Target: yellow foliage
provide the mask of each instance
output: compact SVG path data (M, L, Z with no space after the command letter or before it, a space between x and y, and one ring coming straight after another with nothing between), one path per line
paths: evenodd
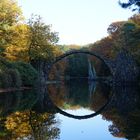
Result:
M0 21L2 21L1 25L2 24L5 23L10 25L10 26L14 24L23 19L22 13L20 7L16 4L18 3L14 0L0 0Z
M11 140L16 140L14 139L26 137L30 135L33 135L33 130L34 132L33 128L35 127L35 128L39 125L40 125L49 118L50 114L49 113L39 114L34 113L36 112L25 111L23 112L16 112L10 115L6 118L5 125L6 129L12 134L12 136Z
M27 48L29 40L29 35L28 35L29 33L28 26L24 24L17 24L19 25L12 26L11 29L14 33L12 37L12 39L11 44L7 44L5 51L5 57L11 60L17 60L28 61L28 48Z

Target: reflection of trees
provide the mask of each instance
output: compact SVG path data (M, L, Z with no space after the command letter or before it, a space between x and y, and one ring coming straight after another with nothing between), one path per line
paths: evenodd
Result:
M120 115L116 115L116 117L114 116L113 120L112 118L113 124L109 126L109 130L112 135L116 137L124 137L128 139L134 139L139 140L140 136L140 112L137 112L135 111L131 113L128 116L124 117L125 118L118 116Z
M59 138L60 130L61 129L57 128L58 124L58 120L56 120L54 115L46 113L42 115L37 114L33 112L30 112L31 117L30 118L30 124L32 129L33 135L33 137L37 140L52 140L57 139Z
M116 137L124 137L128 139L132 139L139 140L140 136L140 105L139 100L140 98L138 90L136 87L116 87L115 90L113 98L106 111L102 113L104 119L110 121L112 121L112 125L109 126L109 130L112 135Z
M0 110L1 110L0 114L2 115L6 115L14 111L21 111L23 110L32 108L32 107L35 103L37 99L36 94L33 92L35 91L29 90L26 91L25 89L24 93L20 91L16 92L6 93L1 93L0 96Z
M26 138L33 140L49 140L58 139L59 137L60 130L58 127L58 120L56 120L54 114L46 113L49 110L47 105L49 104L49 100L47 94L46 88L40 88L33 90L29 90L22 92L5 93L0 95L0 139L7 140L23 139ZM40 113L35 113L37 112L42 112ZM30 111L30 110L34 110L35 111Z
M60 131L58 127L57 129L58 122L55 118L54 115L46 113L42 114L38 114L34 112L30 111L25 111L23 112L17 112L13 113L10 115L2 119L2 117L1 120L2 120L0 126L2 130L3 128L3 132L0 136L0 139L7 139L14 140L18 138L19 139L25 138L25 137L30 139L41 140L52 140L60 137L59 136Z
M112 123L113 124L109 125L109 131L113 136L118 137L122 137L126 138L130 140L139 140L140 138L140 106L139 99L140 101L139 89L138 89L135 87L115 87L113 93L114 93L110 103L108 105L105 110L101 113L103 118L104 119L108 121L112 121ZM108 100L109 95L106 89L102 85L98 86L97 84L96 90L92 96L92 101L91 108L96 111Z
M62 107L63 107L65 100L65 95L67 91L66 87L65 87L64 83L60 83L62 84L49 84L48 87L49 94L52 100L57 106Z
M75 106L88 107L89 103L89 99L88 86L88 82L85 78L85 80L79 79L77 80L72 80L68 81L68 84L67 82L66 86L68 90L68 92L66 96L67 96L67 104L68 102L71 106Z
M110 91L109 87L105 84L97 83L95 92L92 94L90 108L95 111L96 111L100 108L106 103L107 103L107 102L109 98Z
M48 87L49 89L49 93L51 98L56 105L65 109L73 109L81 107L89 107L90 97L89 93L89 89L88 80L80 80L82 79L78 80L74 79L75 80L70 80L68 81L64 84L56 84L51 85L51 83Z

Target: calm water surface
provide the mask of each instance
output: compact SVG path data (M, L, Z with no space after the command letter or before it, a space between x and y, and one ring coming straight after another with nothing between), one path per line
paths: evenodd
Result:
M62 122L60 126L61 130L60 136L61 140L77 140L75 139L82 140L86 140L84 139L91 140L95 139L100 140L114 140L119 139L114 137L113 137L108 130L108 126L111 125L111 122L106 122L108 121L103 120L101 115L97 116L97 117L85 120L76 120L69 118L66 117L59 114L57 114L57 116ZM78 110L77 112L85 111L87 113L92 113L86 110ZM120 140L125 140L122 138L120 138Z
M140 104L139 89L135 87L115 87L112 89L106 85L95 82L89 82L86 80L73 80L68 82L56 84L50 84L46 87L29 90L7 93L0 93L0 140L58 140L56 139L65 140L118 140L126 140L124 139L133 140L139 140L140 136ZM100 114L94 117L85 119L76 119L68 116L67 114L70 114L74 116L83 116L88 115L97 111L104 105L108 102L109 99L110 101L106 106L103 111L100 112ZM56 106L65 113L66 114L61 113L56 107Z

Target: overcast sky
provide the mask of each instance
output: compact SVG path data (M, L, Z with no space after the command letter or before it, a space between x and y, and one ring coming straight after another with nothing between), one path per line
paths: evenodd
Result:
M129 10L125 10L121 8L118 4L118 0L18 0L18 3L21 7L23 11L23 15L28 19L31 15L33 13L41 16L46 24L52 24L52 30L59 32L59 35L60 39L59 44L77 44L82 45L95 42L95 41L99 40L104 37L107 36L107 29L108 25L115 21L127 20L127 19L133 15L133 13Z

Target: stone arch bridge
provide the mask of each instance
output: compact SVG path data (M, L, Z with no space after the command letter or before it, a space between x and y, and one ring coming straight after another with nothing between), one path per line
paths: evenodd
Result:
M118 84L122 84L135 82L136 84L139 74L139 68L136 63L132 56L128 52L124 50L120 51L114 60L111 60L105 57L100 54L97 54L97 53L85 50L72 50L74 51L69 51L64 54L61 55L57 57L53 60L50 62L45 61L47 60L40 60L36 61L36 60L32 63L34 67L38 70L40 78L40 83L46 83L46 82L48 79L48 74L50 71L53 65L64 58L73 54L87 54L93 56L94 56L100 60L107 66L110 71L110 75L111 73L113 83Z
M64 54L57 57L51 62L50 63L49 65L48 63L48 69L49 71L54 64L68 56L72 55L73 54L85 54L89 55L94 56L100 60L102 61L100 62L103 62L109 69L112 75L113 73L113 69L114 67L112 62L111 61L100 54L98 54L94 52L83 50L72 50L74 51L69 51Z
M75 54L86 54L91 55L96 57L104 63L109 69L112 76L113 82L113 84L122 86L124 84L129 83L136 82L139 74L139 69L136 64L133 58L128 52L124 51L118 53L117 57L113 60L108 59L99 54L93 52L82 50L73 50L75 51L70 51L60 56L55 58L53 61L49 62L49 63L44 60L39 60L39 61L36 66L37 67L40 74L40 83L46 83L47 77L53 65L64 58L70 55ZM64 111L59 108L54 104L54 111L57 112L58 112L66 116L77 119L85 119L96 116L97 115L101 113L109 103L112 98L112 95L111 98L96 112L88 115L82 116L76 116L68 113ZM47 102L46 101L44 102L49 104L46 106L50 106L51 105L50 102L52 102L51 100ZM42 85L39 87L44 90L44 85ZM43 88L41 88L41 86L43 86ZM42 101L40 102L44 104ZM42 100L44 98L43 96ZM48 97L47 99L49 99Z

